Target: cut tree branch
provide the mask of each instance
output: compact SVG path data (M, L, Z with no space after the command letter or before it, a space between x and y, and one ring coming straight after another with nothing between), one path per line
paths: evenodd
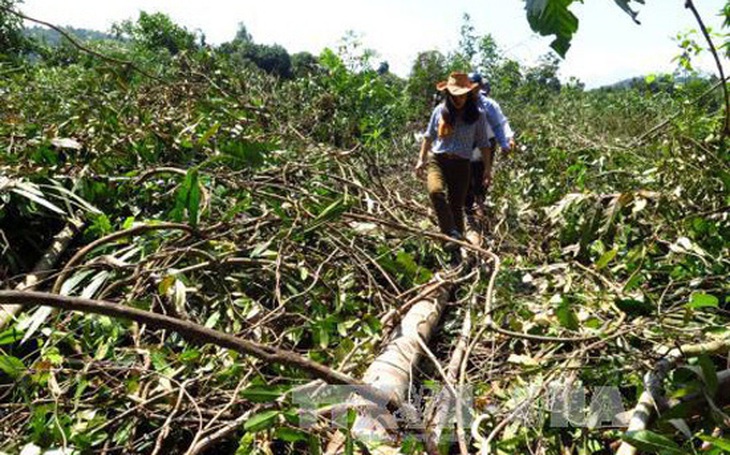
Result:
M159 230L181 230L192 234L196 232L194 228L187 224L173 223L161 223L157 224L148 224L135 226L131 228L113 233L99 239L89 244L77 252L65 265L55 282L52 291L55 294L60 292L61 287L71 271L71 268L81 261L82 258L95 249L102 245L127 237L138 235L145 232Z
M725 339L694 345L686 345L670 350L663 359L658 362L654 369L646 374L644 380L645 390L641 395L636 406L633 411L627 432L634 432L647 429L654 418L657 407L661 413L669 406L663 391L663 382L671 370L677 367L680 360L705 354L725 353L730 349L730 340ZM627 442L623 442L617 451L617 455L633 455L637 454L637 449Z
M64 228L54 237L53 241L46 251L41 259L37 263L30 274L26 276L23 282L16 287L16 290L23 291L21 290L29 291L34 289L40 280L48 275L61 255L64 253L83 225L82 221L73 218L69 220ZM22 308L20 305L6 305L0 307L0 330L4 329L18 314Z
M188 340L204 344L213 344L272 363L291 365L331 384L358 386L358 392L368 399L380 403L387 403L389 410L399 409L402 401L394 394L379 391L356 379L293 352L257 343L214 330L193 322L181 320L168 316L109 302L37 292L9 291L0 291L0 304L16 304L24 306L35 305L42 305L64 310L105 315L110 317L131 320L154 328L175 331Z
M708 44L711 52L713 56L719 72L721 81L725 81L724 71L718 54L707 29L701 17L692 0L686 0L685 7L691 10L697 21ZM728 92L727 83L722 84L725 102L725 121L722 135L724 137L730 134L730 95Z

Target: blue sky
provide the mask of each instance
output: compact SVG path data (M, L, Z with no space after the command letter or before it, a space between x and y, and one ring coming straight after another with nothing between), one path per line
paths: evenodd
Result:
M166 13L176 22L189 28L203 30L209 42L216 44L229 40L234 36L240 21L245 24L256 42L282 45L290 52L307 51L317 54L325 47L334 48L347 31L352 30L360 36L364 45L377 51L379 60L389 61L392 72L406 76L415 56L419 51L437 49L446 52L456 47L464 13L469 14L477 34L491 33L508 56L527 64L534 63L539 56L549 51L550 39L537 36L528 27L522 0L316 0L300 1L288 0L268 1L264 0L231 2L226 0L25 0L20 7L26 14L60 25L108 30L112 23L137 16L140 10ZM684 7L684 0L646 0L646 6L639 5L641 25L637 25L610 0L586 0L572 8L580 20L580 28L560 72L562 78L577 77L592 88L628 77L655 72L671 72L675 66L670 60L680 52L672 38L679 32L696 28L695 18ZM718 14L726 0L696 0L697 6L707 24L720 33L722 21ZM697 65L707 71L715 71L709 53Z

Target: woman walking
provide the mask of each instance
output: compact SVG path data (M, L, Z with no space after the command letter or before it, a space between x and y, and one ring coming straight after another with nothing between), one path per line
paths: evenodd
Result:
M487 121L485 113L478 108L476 97L476 90L478 83L471 82L465 73L455 72L450 74L447 81L439 82L435 88L446 93L445 100L434 109L422 142L420 153L415 169L420 176L425 169L427 176L427 189L436 214L441 232L457 240L463 239L464 229L464 205L470 178L470 160L473 148L478 147L483 155L485 166L482 178L486 187L491 183L491 151L487 131ZM459 247L455 244L446 244L445 249L452 254L452 262L458 262L461 256Z

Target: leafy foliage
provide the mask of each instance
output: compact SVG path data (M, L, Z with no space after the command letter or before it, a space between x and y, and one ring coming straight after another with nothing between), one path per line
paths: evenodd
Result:
M526 5L527 15L528 21L532 29L544 36L551 35L555 35L555 40L551 43L551 47L561 56L565 56L570 44L573 34L578 30L578 18L568 9L574 0L527 0Z
M578 29L579 19L568 9L576 0L526 0L526 10L528 22L534 31L544 36L556 36L550 46L563 58L568 51L573 36ZM631 9L631 0L615 0L616 4L636 21L637 12ZM632 0L637 3L644 4L644 0Z
M256 44L244 25L240 24L235 38L231 42L225 43L221 46L221 51L230 56L241 65L248 63L253 64L267 72L283 78L291 78L294 74L292 68L292 59L288 52L281 46L276 44L270 45ZM297 72L306 74L308 69L314 62L305 55L298 56L297 68Z
M197 46L197 37L192 33L176 24L166 15L162 13L155 13L151 14L141 11L136 23L128 20L114 26L114 32L119 38L128 39L145 50L154 52L162 50L166 51L173 56L181 52L195 50Z
M417 233L434 229L422 183L413 179L411 169L420 130L433 101L434 83L466 61L487 75L518 136L519 150L510 156L499 155L488 211L495 224L488 244L503 260L490 320L502 331L475 345L467 367L476 412L491 413L484 426L515 416L497 436L496 447L504 453L596 453L620 438L616 429L601 427L600 412L569 420L570 428L552 427L548 415L537 413L549 385L566 388L615 386L622 405L630 408L643 388L642 374L661 358L663 347L727 337L728 274L730 154L717 132L722 119L716 92L699 99L714 81L661 76L610 89L585 91L580 84L558 81L559 59L548 55L534 68L504 58L493 38L462 29L474 49L420 53L407 81L382 69L375 54L348 33L339 49L292 56L293 77L248 58L256 45L243 25L233 42L216 48L198 46L198 38L160 15L140 15L140 21L123 24L127 41L86 43L142 64L166 84L83 54L13 64L0 82L0 275L7 288L21 282L67 220L81 216L87 225L67 256L96 240L96 247L65 269L57 288L62 294L104 299L193 321L219 331L286 349L358 377L390 334L389 315L433 277L443 258L436 243ZM208 436L219 435L206 450L224 453L317 453L328 437L326 425L302 428L292 393L311 379L285 363L270 364L219 348L190 343L178 335L104 317L67 313L56 315L43 308L27 312L0 334L0 381L5 386L0 448L7 452L55 450L182 453ZM664 385L671 400L696 394L711 397L715 412L695 415L681 406L664 416L652 430L625 436L646 451L691 452L707 441L720 451L728 442L710 429L724 418L719 393L724 358L704 354L671 374ZM448 358L464 311L480 318L488 281L482 276L462 285L432 348L441 360ZM437 382L440 376L425 366L416 379ZM684 416L690 431L677 431L671 421ZM406 438L403 450L418 452L419 441ZM357 445L347 431L347 451Z

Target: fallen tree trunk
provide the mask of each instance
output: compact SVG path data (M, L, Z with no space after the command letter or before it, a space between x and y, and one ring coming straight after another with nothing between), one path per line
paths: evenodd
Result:
M430 294L422 293L423 299L416 303L409 309L385 350L377 357L364 374L363 381L369 385L388 394L394 394L404 403L408 403L406 394L411 386L412 370L424 353L421 345L429 341L440 319L447 302L458 280L430 285ZM373 404L358 398L342 406L360 410L351 430L353 437L366 444L370 453L380 455L399 453L395 447L401 434L389 431L398 428L397 422L393 416L383 412L382 406L372 411ZM482 238L475 230L469 229L466 234L466 241L455 242L490 259L494 257L492 253L481 248ZM468 335L460 337L449 367L448 377L456 377L466 351ZM325 452L326 455L335 455L342 452L346 439L340 431L332 436ZM441 434L447 422L443 414L447 414L451 403L443 401L428 414L434 415ZM434 439L426 435L429 429L422 424L419 428L413 428L420 436L426 436L426 445L429 453L437 453L433 443ZM413 422L415 409L408 407L402 410L406 412L406 420ZM428 234L433 238L444 241L453 240L439 234ZM462 334L472 326L469 321L462 329ZM469 258L468 264L473 265L473 258ZM404 225L397 228L408 230ZM428 420L421 419L429 425ZM386 319L390 319L390 313Z
M461 412L461 398L458 403L448 389L444 386L434 401L432 406L427 413L424 420L428 435L433 444L438 445L442 434L446 426L449 422L450 412L454 405L458 406L454 412ZM447 371L447 379L449 383L454 384L458 382L459 374L461 365L468 346L468 340L471 333L472 326L471 321L471 315L468 309L467 309L459 338L450 359ZM462 388L457 388L457 394L463 394Z
M644 379L645 390L641 395L636 406L633 410L627 433L639 431L647 429L656 416L655 410L662 412L668 408L669 404L664 396L662 384L669 372L678 366L680 360L704 354L727 352L730 348L730 340L721 340L697 345L688 345L673 349L668 352L665 358L660 361L653 370L647 373ZM617 451L617 455L633 455L637 454L637 449L627 442L623 442Z
M25 291L34 290L38 282L51 273L55 264L78 233L83 225L82 221L75 219L71 219L59 233L54 237L53 241L31 272L25 277L24 281L14 288L19 291ZM8 304L0 306L0 332L16 317L23 307L22 305L14 304Z
M463 433L463 414L461 413L463 405L463 388L459 386L455 388L458 395L454 397L451 390L445 385L441 390L425 413L424 420L429 447L437 447L444 430L449 423L450 411L454 409L458 423L458 437L461 453L467 451L465 439ZM464 318L456 345L451 355L447 369L445 381L449 384L457 384L459 379L459 372L467 350L472 327L471 320L471 306L464 313ZM466 238L471 244L481 247L482 237L476 230L469 227L466 232Z
M363 382L389 395L394 394L404 403L408 403L408 394L412 380L412 372L423 354L422 343L428 343L433 334L455 285L454 281L432 287L432 294L415 303L407 312L386 348L375 360L366 371L363 377ZM393 415L385 412L381 407L374 410L362 398L352 399L351 407L361 409L351 429L352 436L367 446L370 453L377 454L397 453L397 446L403 435L393 431L401 426ZM339 432L332 437L326 449L326 455L334 455L342 452L345 441L344 436ZM447 401L434 410L439 436L446 424L446 417L451 403ZM451 359L448 376L456 378L466 345L463 337L459 342L455 356L460 358L458 362ZM478 249L481 242L480 235L471 229L467 234L468 245ZM408 421L419 420L414 418L415 410L411 407L400 410L406 413ZM428 428L422 425L418 428L411 428L413 434L426 435ZM429 453L435 453L434 438L426 438Z
M376 359L365 372L362 381L382 393L397 396L401 402L406 403L411 382L413 369L423 352L420 346L419 338L427 342L432 335L450 295L452 286L445 285L440 287L436 287L432 296L415 303L403 318L392 339L385 349ZM386 453L386 447L396 445L400 436L392 431L400 427L395 417L381 408L370 409L358 415L351 430L353 437L367 446L373 454ZM336 433L328 445L326 453L332 455L342 452L345 440L341 433ZM363 399L357 398L351 401L352 408L360 408L365 403Z
M407 393L411 384L413 369L424 353L419 342L419 338L427 343L434 332L450 295L451 287L445 286L439 290L437 294L430 299L426 299L414 305L404 318L390 343L368 369L363 377L363 382L389 394L396 394L402 401L407 402ZM359 417L352 428L353 435L360 440L372 439L377 443L387 442L393 444L399 442L388 432L398 428L397 422L390 416L375 416L369 413Z

